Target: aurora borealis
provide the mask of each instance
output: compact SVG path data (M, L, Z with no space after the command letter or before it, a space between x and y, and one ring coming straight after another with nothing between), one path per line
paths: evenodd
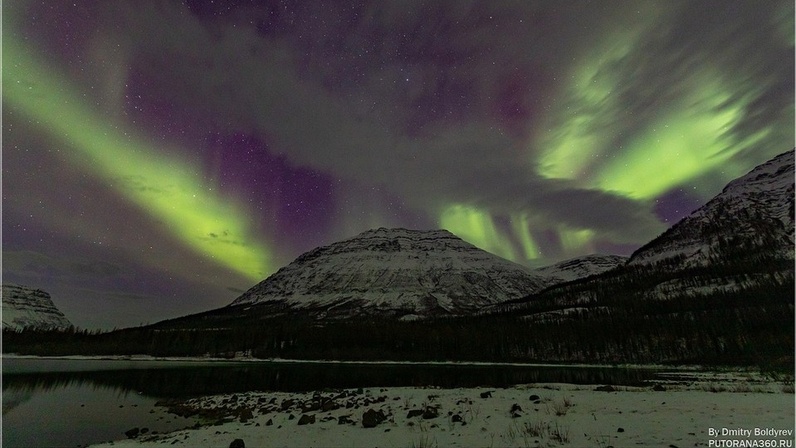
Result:
M67 1L4 1L3 6L3 279L47 290L71 321L88 328L136 325L226 305L245 290L303 252L376 227L445 228L477 246L520 263L538 266L589 253L628 254L719 192L727 182L794 145L794 10L789 1L367 1Z

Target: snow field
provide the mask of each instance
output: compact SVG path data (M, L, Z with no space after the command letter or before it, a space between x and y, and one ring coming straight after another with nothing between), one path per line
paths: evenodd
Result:
M330 446L371 447L513 447L558 446L588 447L627 446L707 446L720 428L769 429L794 433L794 400L792 380L781 382L739 378L724 374L713 377L706 374L696 381L686 383L674 380L654 390L650 387L615 387L613 391L598 391L598 387L563 384L522 385L503 389L473 388L462 389L396 388L296 393L274 392L254 392L203 397L183 403L191 409L227 412L226 423L107 444L99 446L207 446L226 447L236 439L242 439L247 447L325 447ZM363 428L364 413L371 409L383 413L385 420L370 428ZM301 407L332 400L340 407L302 411ZM313 423L299 424L304 414L315 417ZM240 409L252 410L250 415Z

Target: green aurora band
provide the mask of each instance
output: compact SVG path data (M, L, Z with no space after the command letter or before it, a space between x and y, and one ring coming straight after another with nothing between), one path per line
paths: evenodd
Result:
M730 102L731 94L720 87L718 78L700 80L697 87L680 101L682 106L677 112L665 113L652 123L652 127L631 142L621 158L615 159L600 169L596 182L601 189L618 192L634 199L651 199L697 178L701 175L720 167L731 170L728 177L733 178L743 174L742 169L728 166L726 162L734 155L750 147L761 140L768 131L764 129L740 142L729 132L738 124L744 113L745 105Z
M58 76L57 70L35 59L32 52L9 37L3 43L5 65L3 69L3 103L13 113L21 113L71 149L58 152L70 162L77 164L86 171L108 182L115 191L155 219L162 220L171 234L198 254L253 281L259 281L273 271L267 246L257 239L248 223L252 222L245 209L203 185L195 166L159 150L143 138L100 114L89 106L76 88Z
M530 233L530 225L526 214L511 215L512 229L513 233L518 236L522 253L518 254L512 241L497 229L490 212L477 207L461 204L454 204L444 208L440 214L439 226L455 234L464 240L484 250L516 262L524 262L538 258L541 254Z
M581 182L583 187L613 192L636 200L650 200L673 189L685 186L705 174L718 169L723 170L722 177L728 180L743 174L747 168L728 163L734 155L751 148L769 134L771 128L760 129L755 134L738 137L732 133L760 92L753 86L736 84L709 65L686 75L675 89L643 92L644 100L660 102L653 116L633 117L622 103L622 96L633 83L635 60L639 59L644 35L651 32L640 24L636 30L624 31L611 36L604 44L575 66L563 86L560 97L541 137L535 144L543 149L538 159L538 173L548 179L569 179ZM643 124L635 130L634 124Z

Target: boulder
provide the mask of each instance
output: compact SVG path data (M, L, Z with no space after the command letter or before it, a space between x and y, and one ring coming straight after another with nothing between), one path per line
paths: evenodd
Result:
M297 425L301 425L314 424L316 419L315 420L315 415L303 414L300 418Z
M364 428L371 428L375 427L382 422L386 420L386 416L384 414L381 410L377 411L372 409L368 409L363 415L362 420L362 424Z
M307 412L317 411L317 410L321 409L321 403L317 401L310 401L312 402L307 402L302 405L302 412L306 413Z
M230 443L229 448L245 448L245 444L243 440L241 439L235 439Z
M510 414L512 418L518 418L522 416L522 409L518 404L514 403L511 408L510 410Z
M139 434L140 431L138 427L136 427L124 432L125 434L130 439L136 438Z
M320 409L321 411L326 412L338 409L340 406L338 403L332 400L328 400L323 402L322 403Z
M239 418L241 423L245 423L249 420L253 418L253 413L251 409L247 408L243 408L239 410Z
M422 415L423 420L424 419L430 419L437 418L439 414L437 408L431 406L427 406L424 411Z
M424 411L419 409L412 409L411 411L410 409L407 415L407 419L412 418L419 416L422 416L424 413Z
M295 404L295 400L291 399L287 399L282 401L281 406L282 411L286 411L287 410Z

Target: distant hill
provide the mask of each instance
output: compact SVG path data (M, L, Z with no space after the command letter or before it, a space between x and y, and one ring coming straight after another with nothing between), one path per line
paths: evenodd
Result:
M597 275L624 265L629 258L616 255L605 255L593 254L562 261L553 265L539 268L532 272L552 279L556 279L556 283L562 283Z

